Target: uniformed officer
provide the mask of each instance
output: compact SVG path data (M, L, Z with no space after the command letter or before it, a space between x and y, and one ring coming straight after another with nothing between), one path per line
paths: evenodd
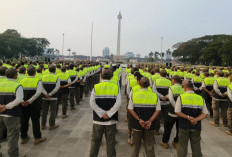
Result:
M188 142L190 138L190 140L192 151L192 156L195 157L201 157L202 155L200 143L201 135L201 120L202 120L207 117L208 112L207 108L205 104L204 100L201 96L194 93L193 84L191 81L184 81L183 84L184 89L186 93L185 94L181 94L178 98L175 107L175 112L179 117L179 141L177 149L177 156L180 157L186 157L187 155Z
M15 157L19 156L18 139L19 139L20 127L20 122L21 110L20 103L23 102L23 89L21 85L17 82L17 78L18 74L17 75L17 70L13 68L11 68L6 71L7 80L2 82L0 82L0 123L4 123L7 129L8 141L8 155L11 157ZM1 130L5 128L0 127L0 138L4 132L5 131Z
M3 66L1 67L0 68L0 82L7 80L6 79L6 74L5 76L7 68L8 67Z
M115 146L116 142L115 139L116 129L116 125L118 121L118 110L121 104L121 95L119 89L119 88L116 84L110 83L110 79L112 78L113 74L111 70L110 69L106 69L102 71L101 76L102 82L98 84L95 85L93 90L92 91L90 99L90 105L93 110L93 129L92 136L90 153L90 157L97 157L101 143L102 137L104 133L106 138L107 152L107 156L110 157L116 157L116 153Z
M167 149L169 148L168 144L170 137L172 129L175 123L176 125L176 135L173 142L172 143L175 149L178 145L178 129L179 131L178 117L175 113L174 110L176 102L177 99L179 95L184 93L184 88L183 90L181 83L182 83L182 79L180 76L174 75L176 76L173 76L171 80L172 80L172 85L169 89L168 98L171 104L169 107L168 112L168 114L167 119L165 124L164 122L164 132L163 137L161 143L160 143L163 148Z
M225 133L231 136L232 136L232 84L230 84L227 88L227 92L229 100L228 105L227 115L228 121L228 126L229 130L225 131ZM230 76L230 81L232 81L232 76Z
M214 89L212 99L212 104L213 112L214 122L210 122L211 125L218 127L219 125L219 119L220 115L219 113L219 109L221 109L221 111L223 122L224 127L227 127L228 125L227 113L228 105L228 101L226 93L227 89L227 88L230 84L230 81L226 78L223 77L224 75L222 71L218 71L218 78L214 81L213 88Z
M36 69L32 66L29 66L27 70L29 77L25 78L20 81L21 86L22 85L24 93L24 101L22 104L23 108L22 106L21 126L21 140L22 138L21 144L26 144L29 140L30 138L27 133L28 131L28 126L29 120L31 117L32 123L33 134L35 139L34 144L36 145L46 140L47 139L41 136L40 125L40 115L42 104L42 98L41 94L43 89L42 84L42 83L39 79L35 78Z
M71 110L76 110L75 103L74 104L74 99L76 94L76 90L75 89L77 85L76 82L78 79L78 74L74 69L74 64L70 64L69 66L69 70L66 71L66 74L68 74L71 80L71 82L72 86L69 87L70 101Z
M143 140L147 157L153 157L155 156L154 145L154 132L156 123L156 119L161 109L159 99L156 94L151 91L148 91L149 84L149 80L147 77L143 77L140 81L141 89L135 93L131 92L128 108L132 116L133 116L131 124L133 131L132 130L133 142L134 142L132 150L132 157L138 157L141 145L141 141Z
M25 73L26 75L26 68L24 66L20 66L19 69L18 73L19 72L18 76L17 80L18 78L18 82L20 82L20 80L26 77Z
M69 90L68 88L71 84L71 80L68 74L66 74L66 66L63 66L61 69L61 74L60 72L57 76L59 77L60 81L60 89L59 93L58 102L57 112L58 114L59 103L62 103L62 118L66 118L68 117L67 114L67 108L68 102L67 97L68 99Z
M202 86L203 90L202 95L206 103L208 110L210 113L210 117L213 117L212 102L213 88L214 80L215 80L212 76L211 78L208 72L205 72L204 75L205 78L204 79L202 82Z
M159 98L161 102L161 110L164 121L164 123L166 123L166 119L168 114L168 110L170 105L170 103L168 99L168 95L169 87L172 85L170 80L166 78L167 74L166 70L163 70L160 72L161 78L157 79L156 80L153 85L153 89L152 87L153 92L155 92ZM157 135L161 134L159 132L160 127L160 123L161 115L160 115L157 120L156 130L155 134Z
M59 127L60 126L55 124L57 105L57 93L60 87L60 80L56 74L55 75L56 69L57 68L53 65L50 65L49 68L49 74L43 75L42 80L43 88L46 89L42 91L45 97L43 97L42 110L42 125L41 129L44 130L46 126L47 120L47 116L49 108L50 108L50 114L49 125L50 125L49 129L52 130L53 130Z

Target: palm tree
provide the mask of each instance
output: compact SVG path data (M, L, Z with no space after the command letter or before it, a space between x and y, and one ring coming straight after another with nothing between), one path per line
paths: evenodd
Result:
M160 53L156 51L155 50L154 56L155 60L158 60L158 56L160 56Z

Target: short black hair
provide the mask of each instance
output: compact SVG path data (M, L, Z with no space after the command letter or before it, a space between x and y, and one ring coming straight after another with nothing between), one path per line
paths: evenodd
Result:
M19 73L25 73L26 72L26 68L24 66L20 66L19 69Z
M176 83L181 84L182 82L181 77L177 75L174 75L171 79L175 81Z
M15 68L11 68L7 70L6 73L6 77L12 79L14 79L15 75L17 75L17 70Z
M52 65L50 65L49 68L49 70L51 73L55 73L56 71L56 66Z
M150 86L149 79L146 77L142 77L140 81L140 85L144 88L148 88Z
M34 76L36 72L36 68L34 66L30 66L27 68L27 72L29 76Z
M66 72L66 66L62 66L61 70L62 72Z
M40 67L39 67L36 69L37 73L42 73L42 70L44 70Z
M166 70L161 70L160 74L162 78L163 77L166 77L167 73Z
M7 67L3 66L1 67L0 68L0 76L5 76L6 74Z
M101 75L102 79L106 80L110 80L111 79L113 75L112 70L108 69L104 69L104 71L103 69Z
M188 80L184 81L183 82L183 86L188 88L189 89L193 89L193 85L192 81Z

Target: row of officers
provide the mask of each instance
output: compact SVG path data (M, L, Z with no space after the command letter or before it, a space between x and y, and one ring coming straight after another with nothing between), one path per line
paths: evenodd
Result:
M138 156L139 151L141 144L141 138L143 138L147 156L154 156L154 150L153 143L154 141L153 134L160 135L160 120L163 119L164 127L164 132L162 140L159 145L168 150L169 146L168 144L173 126L176 124L176 135L172 143L177 150L178 157L184 157L187 155L188 139L190 139L193 156L202 156L200 145L201 121L208 115L208 109L213 111L211 115L214 119L214 121L209 123L215 126L219 126L220 109L224 127L229 127L229 130L225 132L232 136L232 125L231 121L232 99L231 90L232 92L232 86L229 78L225 77L223 72L219 70L216 77L209 76L208 72L203 72L204 79L199 76L200 72L196 72L191 79L185 79L183 77L176 75L169 77L166 70L153 69L157 71L151 75L146 75L147 71L145 69L141 74L138 68L131 68L130 72L127 72L127 81L125 93L128 95L128 128L130 132L128 142L129 144L133 145L133 156ZM151 132L152 129L155 132ZM156 104L155 107L152 105Z
M69 97L71 110L76 110L75 106L79 104L82 99L84 92L87 96L89 90L92 89L93 85L99 81L100 66L98 65L87 67L84 71L87 73L80 75L79 71L74 68L74 64L70 62L69 66L65 65L59 69L61 72L57 74L57 66L53 65L50 65L46 73L42 73L45 69L36 69L33 65L29 65L27 69L23 66L16 70L15 68L7 68L4 66L0 67L0 139L2 143L7 137L8 143L8 155L11 157L15 157L19 156L18 140L21 132L21 144L25 144L29 141L30 137L28 136L29 120L31 117L34 139L35 137L34 144L36 145L45 141L46 137L42 137L41 130L46 130L48 113L50 110L49 125L49 130L53 130L59 127L55 122L60 104L62 104L62 118L68 118L67 112L68 100ZM40 121L40 116L41 118L41 124ZM2 156L1 151L0 156Z

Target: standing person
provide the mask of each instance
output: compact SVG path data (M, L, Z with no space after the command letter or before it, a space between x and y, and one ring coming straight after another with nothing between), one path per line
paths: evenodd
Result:
M184 81L183 83L185 94L181 94L178 98L175 107L175 112L179 117L179 141L177 149L177 156L180 157L186 157L187 155L188 142L190 138L190 140L192 151L192 156L195 157L201 157L202 155L200 143L201 137L201 120L202 120L207 117L208 111L206 105L203 98L201 96L194 93L193 84L191 81Z
M21 86L22 84L24 95L24 101L22 104L22 113L23 113L21 117L21 140L22 138L21 144L25 144L28 142L30 138L27 133L28 131L28 126L29 120L31 117L32 122L33 134L35 139L34 144L36 145L45 141L47 139L41 136L40 125L40 115L42 104L42 98L41 94L43 89L42 84L42 83L39 79L35 78L36 70L33 66L29 66L27 70L29 77L25 78L20 81Z
M140 81L141 89L138 91L134 93L131 92L130 99L128 107L129 111L133 117L131 120L132 134L134 143L132 147L132 157L138 157L141 145L141 142L143 138L146 154L147 157L153 157L155 156L154 145L154 132L156 123L156 119L161 109L159 100L156 94L151 91L148 90L149 85L149 80L147 77L143 77Z
M191 82L192 81L194 88L195 93L201 95L202 87L202 83L203 79L200 77L200 73L198 71L194 74L196 75L192 78Z
M210 122L210 124L214 126L219 127L219 116L220 118L219 110L221 110L221 113L224 127L227 127L228 125L227 113L228 105L228 101L226 93L227 89L227 88L230 84L230 80L226 78L224 78L224 75L222 71L218 71L217 76L218 74L218 78L214 81L213 88L214 89L212 99L212 104L213 112L214 122Z
M3 66L1 67L0 68L0 82L4 81L8 78L6 78L6 73L7 67Z
M175 149L178 145L178 129L179 131L178 117L175 113L174 110L177 98L181 95L179 94L184 94L184 89L183 89L181 84L182 82L182 78L176 75L174 76L173 76L171 80L172 80L172 85L169 89L169 92L168 97L171 104L169 108L167 119L166 123L165 124L163 137L161 143L160 143L163 148L167 149L169 148L168 144L170 137L172 129L174 125L175 123L176 125L176 135L173 142L172 143Z
M74 64L70 64L69 66L69 70L66 71L66 74L68 74L71 80L71 82L72 86L69 87L70 101L71 110L76 110L75 103L74 104L74 99L76 94L76 90L75 90L77 85L76 82L78 79L78 74L74 69Z
M208 72L205 72L204 75L205 78L204 79L202 82L202 86L203 90L202 95L206 103L208 110L210 113L210 117L214 118L213 117L212 102L212 96L214 80L215 80L212 76L211 78Z
M49 129L52 130L53 130L59 127L60 126L55 124L57 105L57 93L60 87L60 80L56 74L55 75L56 69L57 68L53 65L50 65L49 68L49 74L43 75L42 79L42 83L45 90L42 91L45 96L43 99L42 106L42 111L43 109L42 116L42 125L41 129L44 130L46 126L47 120L47 116L49 108L50 108L50 117L49 122L50 126Z
M227 92L229 100L228 107L227 115L228 121L228 126L229 130L225 131L225 133L231 136L232 136L232 84L230 84L227 88ZM230 81L232 81L232 76L230 76Z
M67 97L68 99L69 90L68 88L71 84L71 80L69 76L69 75L66 74L66 66L63 66L61 69L61 74L60 72L57 76L59 77L60 81L60 88L58 100L57 114L58 114L59 102L62 103L62 117L63 119L68 117L67 112L67 108L68 102Z
M162 70L160 73L161 78L155 80L154 84L153 85L153 89L152 89L154 93L156 93L160 100L161 108L162 115L159 115L157 122L155 134L158 135L161 133L159 132L160 126L160 121L161 117L159 116L162 116L164 120L164 123L166 123L167 116L168 114L168 110L170 106L170 103L168 99L168 94L169 88L172 84L170 80L166 78L167 74L166 70Z
M17 78L18 74L17 75L17 70L13 68L11 68L6 71L7 80L2 82L0 82L0 123L4 123L5 127L6 126L8 138L8 155L11 157L18 157L19 155L18 141L19 137L20 129L20 120L21 112L20 103L23 102L23 89L21 85L17 82ZM0 138L4 132L5 131L1 130L5 128L1 127L0 130Z
M110 69L106 69L102 71L101 76L102 82L98 84L95 85L93 90L92 91L90 99L90 103L91 107L93 110L93 129L92 136L90 153L90 157L97 157L99 152L99 150L101 143L103 134L105 134L106 139L107 151L107 156L110 157L116 157L116 153L115 146L116 142L115 138L116 130L116 125L118 121L118 110L121 104L121 95L119 89L119 88L116 84L110 83L110 79L112 78L113 74L111 70Z
M20 66L19 69L19 73L17 78L19 83L20 81L20 80L26 77L25 73L26 75L26 68L24 66Z

